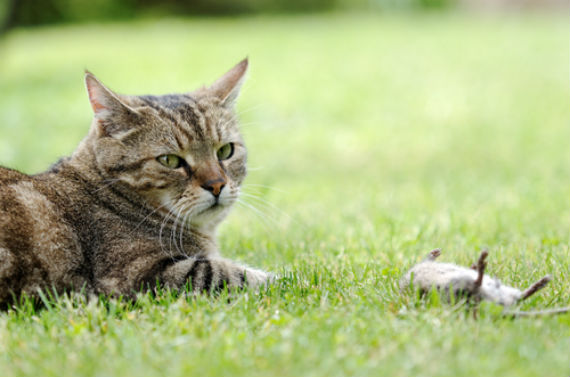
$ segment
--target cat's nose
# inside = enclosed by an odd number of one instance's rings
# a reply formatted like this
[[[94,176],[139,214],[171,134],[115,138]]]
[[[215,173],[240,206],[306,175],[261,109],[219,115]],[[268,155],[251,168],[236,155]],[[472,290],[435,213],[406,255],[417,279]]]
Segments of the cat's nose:
[[[218,178],[218,179],[209,180],[203,183],[201,186],[204,190],[209,191],[217,198],[220,194],[222,190],[225,186],[226,185],[226,181],[222,178]]]

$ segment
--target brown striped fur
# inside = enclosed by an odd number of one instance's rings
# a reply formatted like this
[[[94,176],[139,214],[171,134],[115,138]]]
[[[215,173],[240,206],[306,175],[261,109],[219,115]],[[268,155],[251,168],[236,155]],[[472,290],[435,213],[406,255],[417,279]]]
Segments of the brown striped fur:
[[[190,283],[195,291],[209,291],[223,287],[258,286],[267,280],[267,273],[221,258],[215,238],[216,228],[238,197],[240,186],[246,174],[246,150],[238,128],[234,105],[249,62],[245,59],[210,86],[187,94],[156,96],[125,96],[114,93],[101,84],[92,74],[86,72],[86,85],[95,116],[89,133],[70,157],[62,159],[45,172],[31,176],[0,167],[0,305],[4,306],[24,293],[34,296],[41,289],[54,289],[58,292],[81,289],[89,293],[132,297],[140,290],[155,287],[157,283],[178,290]],[[166,167],[157,158],[164,155],[177,155],[181,166]],[[233,154],[227,159],[219,159],[216,152],[227,143],[233,144]]]

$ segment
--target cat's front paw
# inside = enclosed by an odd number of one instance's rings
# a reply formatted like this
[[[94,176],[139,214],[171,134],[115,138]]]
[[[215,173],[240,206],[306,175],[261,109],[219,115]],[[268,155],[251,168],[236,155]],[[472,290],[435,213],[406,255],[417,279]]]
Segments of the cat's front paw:
[[[275,279],[275,275],[261,270],[249,268],[245,270],[244,275],[245,282],[248,287],[257,288],[263,285],[266,285]]]

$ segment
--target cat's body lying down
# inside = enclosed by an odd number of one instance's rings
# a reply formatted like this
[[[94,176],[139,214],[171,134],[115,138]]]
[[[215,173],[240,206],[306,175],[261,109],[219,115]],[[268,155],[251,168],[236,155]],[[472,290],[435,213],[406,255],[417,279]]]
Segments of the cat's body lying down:
[[[58,291],[83,289],[88,292],[132,297],[138,290],[156,287],[157,282],[163,286],[178,289],[190,284],[195,291],[208,291],[225,287],[256,286],[266,281],[268,275],[262,271],[246,267],[222,258],[216,245],[215,230],[236,200],[246,172],[246,150],[239,131],[233,107],[247,68],[247,60],[244,60],[209,87],[188,94],[157,96],[122,96],[111,92],[90,73],[86,73],[86,84],[95,116],[89,133],[70,158],[63,158],[46,172],[33,176],[0,167],[0,305],[5,306],[23,293],[35,295],[38,289],[54,289]]]

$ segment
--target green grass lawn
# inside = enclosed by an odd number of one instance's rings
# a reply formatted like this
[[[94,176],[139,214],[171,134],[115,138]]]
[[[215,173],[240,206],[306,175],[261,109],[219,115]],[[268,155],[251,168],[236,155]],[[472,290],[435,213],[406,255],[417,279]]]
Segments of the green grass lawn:
[[[0,41],[0,164],[38,173],[61,155],[69,154],[88,130],[91,113],[81,78],[86,67],[115,91],[134,94],[182,92],[211,81],[248,54],[251,71],[238,106],[250,155],[250,174],[246,182],[246,205],[238,206],[220,230],[220,244],[226,255],[286,276],[263,293],[250,292],[219,298],[176,299],[167,295],[155,301],[147,297],[134,307],[115,302],[83,304],[63,299],[39,313],[25,308],[0,314],[0,375],[5,376],[272,376],[474,376],[567,376],[570,372],[570,315],[535,319],[503,320],[497,307],[485,305],[478,320],[435,301],[422,302],[399,292],[398,281],[403,272],[435,246],[444,249],[441,259],[469,265],[486,246],[490,252],[488,271],[509,284],[524,287],[547,273],[555,280],[543,291],[520,306],[528,310],[570,305],[570,118],[568,74],[568,21],[566,15],[471,16],[430,14],[422,16],[324,16],[227,20],[169,20],[119,24],[72,26],[13,31]]]

